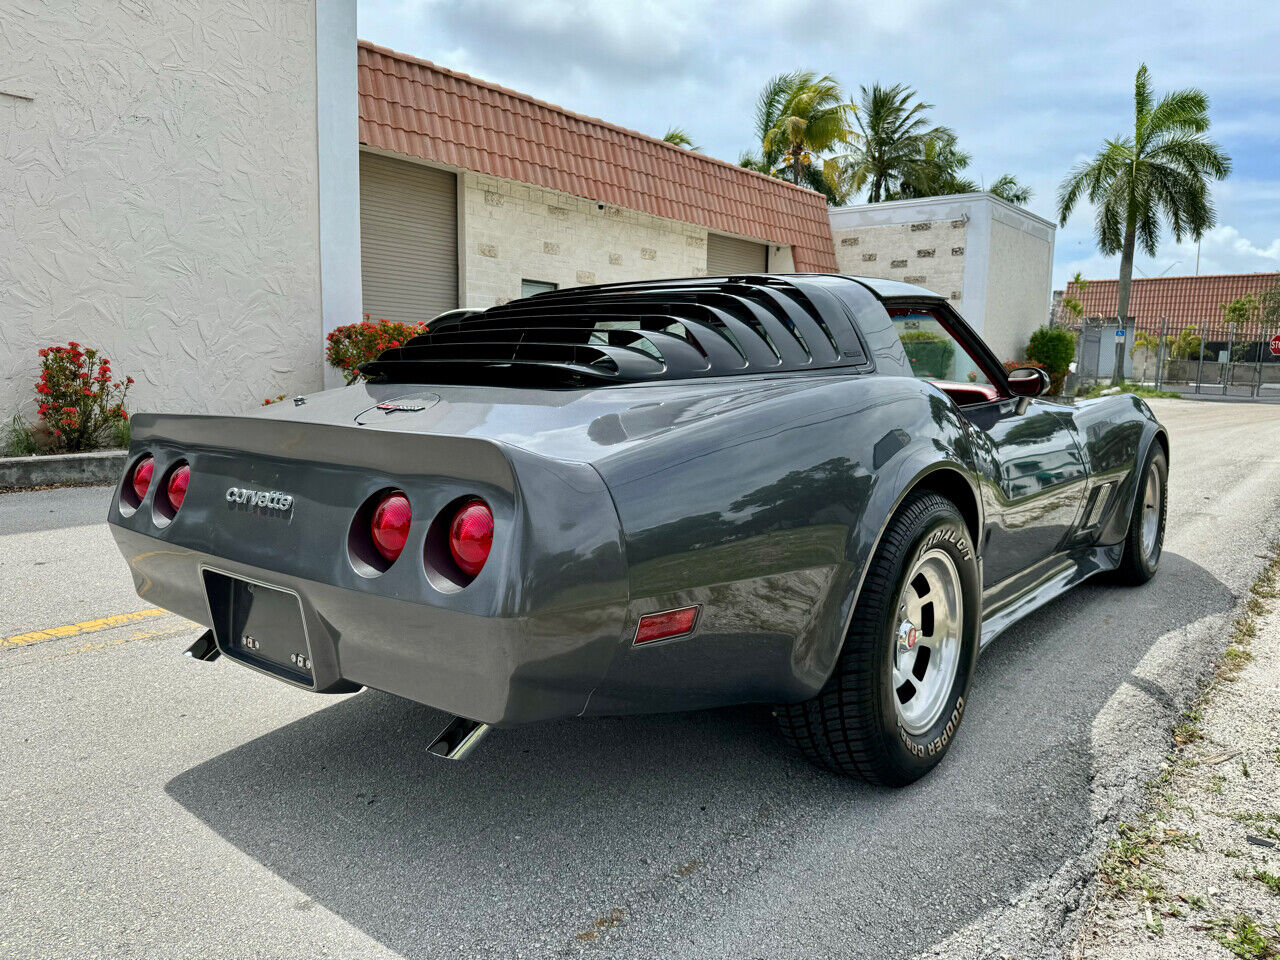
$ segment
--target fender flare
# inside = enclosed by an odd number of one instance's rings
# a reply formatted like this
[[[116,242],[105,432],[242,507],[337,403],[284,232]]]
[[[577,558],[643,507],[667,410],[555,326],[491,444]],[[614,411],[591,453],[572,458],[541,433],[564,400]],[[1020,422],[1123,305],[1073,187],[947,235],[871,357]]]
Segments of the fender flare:
[[[1116,516],[1123,516],[1125,520],[1120,536],[1120,543],[1127,536],[1138,492],[1137,474],[1145,464],[1153,443],[1160,443],[1168,465],[1171,455],[1167,430],[1153,418],[1144,430],[1140,440],[1131,477],[1134,481],[1129,484],[1129,489],[1123,501],[1123,513],[1117,512]]]
[[[1137,475],[1150,452],[1152,443],[1160,443],[1168,461],[1171,455],[1167,430],[1151,416],[1146,423],[1136,449],[1132,470],[1121,482],[1121,495],[1106,520],[1096,542],[1100,547],[1115,547],[1123,542],[1128,533],[1139,485]]]
[[[982,498],[973,480],[974,470],[953,454],[951,458],[939,457],[937,449],[931,445],[926,448],[922,447],[904,460],[898,471],[893,495],[888,504],[868,513],[875,513],[874,532],[867,548],[861,552],[860,568],[849,596],[848,608],[844,615],[837,643],[833,644],[830,663],[826,665],[824,683],[834,669],[844,646],[862,591],[870,564],[889,526],[906,498],[920,488],[935,489],[936,475],[945,472],[956,477],[967,486],[976,509],[970,534],[973,540],[972,547],[979,566],[979,621],[981,621],[981,578],[982,564],[981,543],[985,517]],[[957,505],[964,515],[964,506]],[[971,522],[966,516],[966,526]]]

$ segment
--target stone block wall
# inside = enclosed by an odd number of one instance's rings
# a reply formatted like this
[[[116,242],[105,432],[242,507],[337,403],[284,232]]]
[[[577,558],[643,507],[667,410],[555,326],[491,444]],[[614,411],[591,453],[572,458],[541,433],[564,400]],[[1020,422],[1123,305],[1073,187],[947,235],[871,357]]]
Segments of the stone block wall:
[[[835,230],[833,234],[838,267],[843,274],[895,280],[920,286],[946,297],[957,304],[962,303],[966,237],[966,221],[962,218],[870,225]]]
[[[630,280],[706,275],[707,229],[695,225],[660,218],[529,185],[461,171],[459,217],[462,306],[484,308],[519,297],[522,279],[549,282],[565,287]]]

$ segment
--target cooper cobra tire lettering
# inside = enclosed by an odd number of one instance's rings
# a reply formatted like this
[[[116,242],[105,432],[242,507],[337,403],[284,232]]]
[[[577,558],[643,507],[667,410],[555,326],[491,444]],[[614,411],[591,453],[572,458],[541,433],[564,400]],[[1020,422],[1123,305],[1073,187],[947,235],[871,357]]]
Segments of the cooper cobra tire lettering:
[[[904,746],[918,757],[933,756],[944,749],[949,743],[959,726],[965,703],[964,696],[960,696],[941,734],[923,746],[916,742],[900,724],[897,728],[899,737]]]

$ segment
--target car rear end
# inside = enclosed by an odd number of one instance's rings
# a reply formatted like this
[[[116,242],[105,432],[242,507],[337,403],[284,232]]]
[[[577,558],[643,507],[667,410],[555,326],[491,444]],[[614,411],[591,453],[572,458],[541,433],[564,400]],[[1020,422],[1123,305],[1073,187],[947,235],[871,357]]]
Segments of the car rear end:
[[[210,627],[219,653],[285,682],[317,692],[339,692],[369,685],[484,723],[505,724],[578,715],[623,641],[627,584],[617,516],[603,481],[589,465],[547,459],[490,439],[382,430],[350,423],[297,422],[276,417],[136,416],[128,466],[110,506],[110,526],[143,599]]]

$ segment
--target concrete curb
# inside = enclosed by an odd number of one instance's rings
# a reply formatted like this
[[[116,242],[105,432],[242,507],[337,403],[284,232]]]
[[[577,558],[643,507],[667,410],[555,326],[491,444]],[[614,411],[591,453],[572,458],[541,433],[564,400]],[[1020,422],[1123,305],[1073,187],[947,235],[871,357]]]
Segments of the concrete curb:
[[[17,490],[48,486],[75,485],[114,484],[123,474],[128,451],[112,450],[94,452],[41,456],[0,458],[0,490]]]

